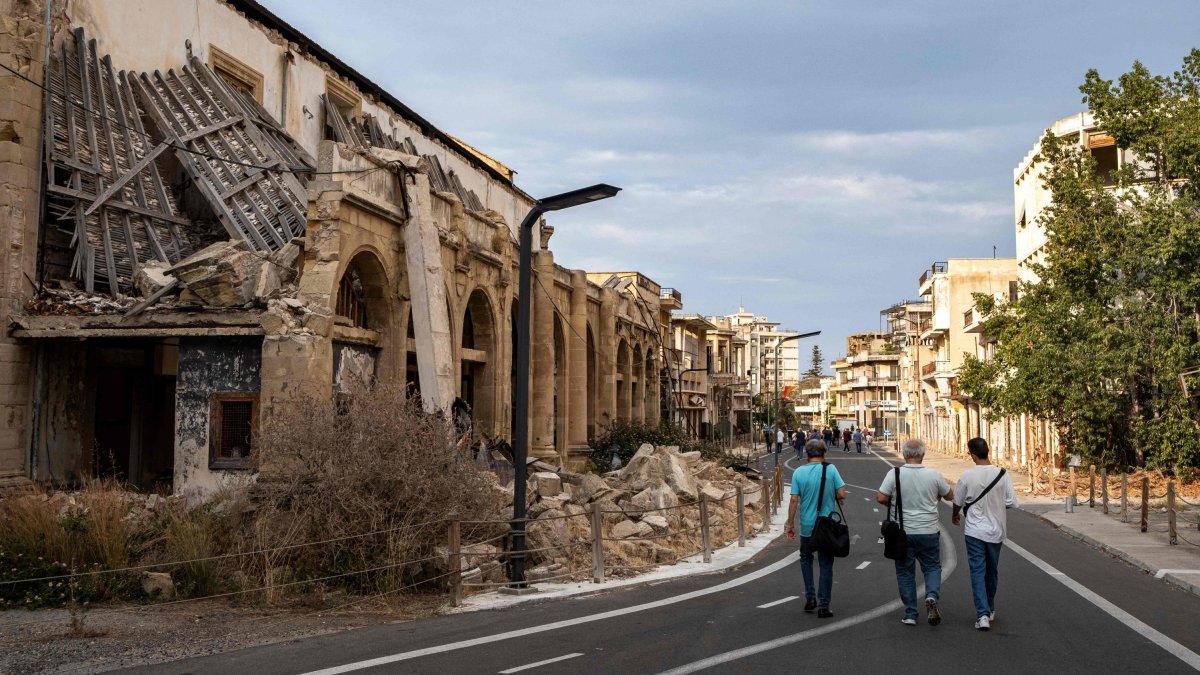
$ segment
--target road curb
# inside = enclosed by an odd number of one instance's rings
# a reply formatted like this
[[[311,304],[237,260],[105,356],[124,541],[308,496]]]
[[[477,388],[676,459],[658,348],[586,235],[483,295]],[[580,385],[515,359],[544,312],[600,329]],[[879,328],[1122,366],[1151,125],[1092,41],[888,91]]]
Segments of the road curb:
[[[1087,534],[1067,525],[1059,523],[1047,517],[1043,514],[1021,508],[1021,510],[1034,516],[1061,532],[1102,552],[1126,563],[1179,588],[1190,593],[1200,596],[1200,584],[1192,582],[1179,575],[1168,573],[1161,577],[1157,577],[1160,569],[1119,548],[1104,543]]]

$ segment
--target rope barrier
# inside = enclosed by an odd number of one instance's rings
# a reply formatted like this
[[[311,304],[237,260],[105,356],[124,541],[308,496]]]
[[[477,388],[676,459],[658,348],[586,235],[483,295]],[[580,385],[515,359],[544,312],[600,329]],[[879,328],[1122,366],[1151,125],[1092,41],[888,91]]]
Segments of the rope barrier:
[[[446,522],[444,519],[437,521],[429,521],[418,524],[322,540],[243,552],[238,552],[186,560],[155,563],[105,570],[97,570],[16,580],[0,581],[0,586],[94,576],[102,574],[113,574],[204,562],[214,561],[262,554],[339,542],[376,535],[414,529]]]

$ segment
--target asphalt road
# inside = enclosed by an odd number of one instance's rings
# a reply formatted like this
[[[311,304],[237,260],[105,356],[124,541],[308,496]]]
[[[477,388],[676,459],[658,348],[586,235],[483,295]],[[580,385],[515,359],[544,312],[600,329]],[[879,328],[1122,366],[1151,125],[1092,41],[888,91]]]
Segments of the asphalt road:
[[[781,537],[750,563],[722,573],[612,591],[588,597],[525,603],[514,607],[387,625],[141,668],[150,673],[482,673],[526,673],[797,672],[929,672],[1182,673],[1200,669],[1200,599],[1069,538],[1022,511],[1009,511],[1009,544],[1002,553],[996,620],[990,632],[977,632],[961,531],[950,523],[948,507],[943,512],[943,560],[942,625],[902,626],[894,569],[877,542],[882,509],[873,498],[886,470],[887,454],[847,454],[835,449],[829,456],[849,485],[845,510],[852,534],[860,535],[848,558],[836,560],[830,620],[805,613],[796,544]]]

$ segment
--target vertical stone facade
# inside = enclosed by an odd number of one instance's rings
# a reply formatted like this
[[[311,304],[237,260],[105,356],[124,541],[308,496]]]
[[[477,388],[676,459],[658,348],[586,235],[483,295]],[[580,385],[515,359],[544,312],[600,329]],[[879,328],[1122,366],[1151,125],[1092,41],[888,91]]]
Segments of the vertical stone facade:
[[[40,174],[39,151],[43,95],[39,86],[0,69],[0,218],[3,235],[3,263],[0,267],[0,323],[7,326],[10,318],[33,294],[33,281],[36,277],[36,247]],[[30,421],[31,349],[4,334],[0,336],[0,488],[22,483],[34,468],[28,465]],[[0,62],[36,83],[42,83],[44,58],[44,3],[37,0],[0,0]]]

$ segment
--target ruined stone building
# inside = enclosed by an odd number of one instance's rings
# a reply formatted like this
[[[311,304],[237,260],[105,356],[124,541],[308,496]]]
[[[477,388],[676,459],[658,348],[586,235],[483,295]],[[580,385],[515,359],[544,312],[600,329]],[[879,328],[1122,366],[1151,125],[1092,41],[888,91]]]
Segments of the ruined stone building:
[[[167,489],[195,496],[254,476],[253,442],[262,419],[296,392],[335,396],[357,381],[407,383],[429,410],[468,406],[475,433],[484,438],[509,439],[512,433],[517,264],[516,227],[535,201],[514,184],[514,171],[449,135],[252,0],[52,0],[0,0],[0,63],[16,71],[0,70],[0,209],[6,246],[2,277],[0,481],[75,484],[90,476],[112,476],[144,489]],[[681,295],[636,273],[589,273],[557,266],[548,245],[554,229],[542,222],[534,256],[531,453],[565,462],[579,461],[590,438],[614,419],[657,421],[669,407],[671,311],[682,308]]]

